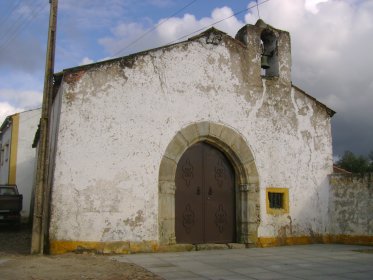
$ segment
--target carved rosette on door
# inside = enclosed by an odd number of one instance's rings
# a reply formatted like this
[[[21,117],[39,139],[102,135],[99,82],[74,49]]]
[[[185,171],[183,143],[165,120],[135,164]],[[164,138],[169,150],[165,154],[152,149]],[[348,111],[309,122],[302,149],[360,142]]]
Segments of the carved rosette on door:
[[[189,159],[187,159],[185,163],[182,167],[183,176],[182,174],[182,176],[185,182],[186,182],[186,186],[189,187],[191,180],[193,177],[193,166],[191,164]]]
[[[219,204],[218,208],[215,214],[215,223],[220,233],[223,233],[224,229],[225,224],[226,226],[227,220],[227,214],[225,210],[224,211],[224,206],[221,204]]]
[[[215,167],[215,178],[217,183],[219,187],[222,187],[225,176],[225,170],[221,159],[219,159]]]
[[[195,215],[191,208],[191,205],[189,204],[187,204],[185,208],[185,210],[183,214],[183,222],[182,222],[186,232],[189,233],[190,233],[192,226],[193,228]]]

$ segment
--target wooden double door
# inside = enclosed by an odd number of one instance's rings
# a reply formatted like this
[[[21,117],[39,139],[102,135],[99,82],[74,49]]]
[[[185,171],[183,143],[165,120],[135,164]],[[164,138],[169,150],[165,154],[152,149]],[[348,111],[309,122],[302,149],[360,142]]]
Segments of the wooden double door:
[[[175,230],[177,243],[190,243],[194,244],[207,243],[224,243],[235,242],[235,208],[234,171],[229,161],[223,153],[206,143],[200,142],[190,147],[183,155],[179,161],[176,172],[175,215]]]

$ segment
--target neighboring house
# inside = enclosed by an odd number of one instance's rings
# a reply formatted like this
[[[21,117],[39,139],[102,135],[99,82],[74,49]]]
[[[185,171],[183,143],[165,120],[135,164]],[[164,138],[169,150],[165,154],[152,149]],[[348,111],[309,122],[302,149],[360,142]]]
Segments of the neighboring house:
[[[274,28],[259,20],[256,25],[245,25],[234,38],[218,30],[212,28],[186,41],[120,58],[65,70],[55,76],[55,92],[51,112],[50,162],[49,179],[52,191],[49,237],[51,253],[57,253],[87,248],[107,252],[155,251],[181,247],[186,249],[197,243],[243,243],[249,245],[267,246],[278,244],[279,240],[289,244],[313,242],[329,233],[328,198],[329,192],[328,175],[333,172],[331,125],[332,110],[291,83],[291,53],[289,33]]]
[[[1,145],[0,162],[0,184],[16,184],[18,187],[19,193],[23,195],[23,209],[21,214],[24,219],[28,218],[30,213],[31,195],[33,187],[34,174],[35,170],[35,160],[36,158],[35,149],[32,148],[33,138],[40,119],[41,109],[36,109],[9,115],[4,121],[0,129],[0,141]]]
[[[333,173],[347,174],[351,174],[353,173],[342,168],[335,165],[333,165]]]

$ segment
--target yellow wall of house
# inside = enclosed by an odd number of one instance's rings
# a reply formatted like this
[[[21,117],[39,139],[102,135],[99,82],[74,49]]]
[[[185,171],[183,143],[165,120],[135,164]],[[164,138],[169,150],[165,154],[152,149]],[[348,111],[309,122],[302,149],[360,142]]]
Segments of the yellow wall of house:
[[[19,124],[19,114],[16,114],[12,116],[12,124],[10,152],[9,171],[9,176],[8,183],[11,184],[16,184],[16,176],[17,156],[18,144]]]

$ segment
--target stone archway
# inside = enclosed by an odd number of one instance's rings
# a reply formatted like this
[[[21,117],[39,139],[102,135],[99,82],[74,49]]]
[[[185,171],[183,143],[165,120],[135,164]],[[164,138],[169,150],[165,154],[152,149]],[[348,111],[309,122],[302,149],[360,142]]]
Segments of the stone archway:
[[[182,129],[176,134],[167,147],[160,164],[159,177],[159,240],[160,245],[172,245],[176,243],[175,232],[175,177],[177,164],[182,155],[189,147],[198,142],[204,141],[214,146],[224,153],[232,163],[235,172],[236,180],[235,184],[236,196],[236,210],[237,242],[241,243],[252,244],[257,242],[257,232],[260,220],[259,215],[260,210],[259,197],[259,181],[258,174],[253,155],[244,138],[235,130],[225,125],[211,122],[197,122],[189,125]]]

